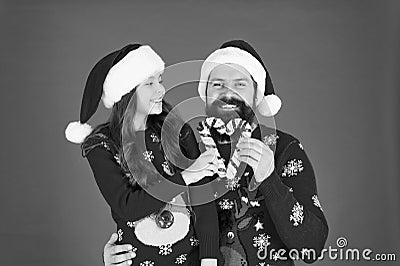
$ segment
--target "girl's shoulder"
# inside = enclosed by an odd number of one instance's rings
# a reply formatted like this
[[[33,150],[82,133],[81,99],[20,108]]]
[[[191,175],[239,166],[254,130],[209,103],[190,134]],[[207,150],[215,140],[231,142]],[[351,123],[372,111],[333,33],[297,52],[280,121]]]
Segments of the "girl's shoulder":
[[[101,147],[114,154],[114,152],[115,154],[117,149],[110,136],[110,132],[107,123],[96,128],[85,140],[81,145],[82,155],[84,157],[86,157],[88,153],[96,147]]]

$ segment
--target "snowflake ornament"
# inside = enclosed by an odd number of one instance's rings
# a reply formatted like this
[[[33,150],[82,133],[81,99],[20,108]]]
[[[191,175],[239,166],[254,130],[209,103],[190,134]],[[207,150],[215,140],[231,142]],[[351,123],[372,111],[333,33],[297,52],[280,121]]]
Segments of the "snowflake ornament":
[[[289,192],[293,192],[293,188],[289,187]]]
[[[135,226],[135,222],[128,221],[127,224],[128,227],[130,228],[134,228]]]
[[[218,202],[220,203],[218,203],[221,209],[224,210],[229,210],[233,208],[234,204],[234,202],[229,200],[230,199],[224,199],[222,200]]]
[[[154,154],[153,156],[152,151],[146,151],[144,152],[143,153],[144,159],[148,161],[148,162],[152,162],[153,158],[154,160]]]
[[[235,190],[240,187],[239,180],[240,182],[240,177],[236,177],[235,175],[235,177],[231,179],[227,179],[227,181],[225,185],[227,189],[231,190],[231,191]]]
[[[317,195],[313,195],[312,197],[313,203],[316,207],[320,208],[321,212],[323,210]]]
[[[162,163],[163,171],[166,173],[171,176],[174,174],[174,173],[168,161],[165,161]]]
[[[304,148],[302,144],[300,143],[298,143],[299,148],[302,150],[304,150]]]
[[[199,245],[199,240],[192,236],[189,240],[190,241],[190,245],[194,247]]]
[[[163,256],[164,256],[168,255],[172,253],[172,245],[170,244],[166,244],[168,245],[163,245],[159,246],[159,254]]]
[[[187,254],[182,254],[176,258],[175,264],[183,264],[186,260],[186,258]]]
[[[153,132],[154,133],[151,133],[150,137],[152,138],[152,142],[155,143],[161,142],[160,141],[157,135]]]
[[[286,165],[283,168],[282,177],[289,177],[296,176],[296,175],[304,170],[302,163],[302,161],[298,159],[295,159],[288,161]]]
[[[279,137],[277,134],[270,134],[268,135],[263,138],[263,142],[267,145],[269,146],[274,145],[276,145],[277,141]]]
[[[270,244],[269,239],[272,238],[268,235],[265,235],[265,233],[262,233],[257,236],[253,237],[253,246],[257,248],[258,248],[259,251],[266,249],[271,243]]]
[[[122,241],[122,237],[123,233],[122,229],[119,229],[117,232],[118,236],[118,240],[119,242]]]
[[[149,261],[147,260],[142,262],[141,261],[140,266],[154,266],[154,262],[153,261]]]
[[[304,217],[303,210],[303,206],[298,203],[300,202],[295,202],[297,203],[293,206],[292,213],[290,216],[290,221],[293,221],[293,226],[297,226],[300,224],[302,224]]]
[[[121,161],[119,156],[117,155],[119,154],[115,154],[114,157],[115,161],[120,165],[121,165]]]

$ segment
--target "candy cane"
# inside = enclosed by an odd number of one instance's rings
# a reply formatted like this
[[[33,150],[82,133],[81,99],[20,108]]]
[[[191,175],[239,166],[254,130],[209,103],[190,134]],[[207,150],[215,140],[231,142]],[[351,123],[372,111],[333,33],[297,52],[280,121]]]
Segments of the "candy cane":
[[[200,124],[199,128],[198,128],[201,139],[204,144],[206,149],[208,150],[213,149],[216,154],[217,158],[217,162],[218,166],[217,173],[221,178],[226,176],[226,171],[223,158],[220,155],[215,142],[212,138],[211,135],[209,128],[206,124],[207,124],[206,121],[202,121]],[[210,122],[212,122],[211,119]]]
[[[237,147],[236,147],[227,167],[227,173],[226,178],[227,176],[227,182],[226,187],[231,190],[233,190],[239,187],[239,183],[241,176],[236,176],[237,172],[241,173],[244,169],[246,166],[245,164],[240,164],[240,161],[238,155],[238,151]],[[242,129],[243,127],[244,126],[244,128],[238,142],[239,143],[245,139],[251,137],[252,130],[253,130],[251,126],[248,122],[242,121],[244,123],[240,123]]]
[[[236,175],[239,169],[240,163],[237,153],[238,153],[236,147],[233,155],[228,164],[227,168],[225,168],[224,162],[217,149],[215,141],[211,138],[210,128],[214,128],[221,134],[227,133],[225,134],[231,135],[239,128],[244,128],[239,139],[239,143],[242,139],[251,137],[252,129],[251,125],[247,122],[239,118],[234,119],[228,122],[226,126],[222,120],[218,118],[213,117],[205,118],[205,121],[200,122],[200,125],[198,129],[202,141],[207,149],[214,149],[217,155],[218,166],[218,170],[217,174],[221,177],[227,177],[227,182],[226,187],[231,190],[236,189],[239,185],[240,175],[238,178]]]

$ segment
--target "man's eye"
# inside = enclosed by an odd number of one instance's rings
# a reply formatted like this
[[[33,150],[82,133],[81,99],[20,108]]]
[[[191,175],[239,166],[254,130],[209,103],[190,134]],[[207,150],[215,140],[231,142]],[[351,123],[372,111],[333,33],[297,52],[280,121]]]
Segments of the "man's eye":
[[[216,88],[221,87],[222,87],[222,83],[216,82],[217,83],[213,83],[212,86]]]
[[[150,82],[146,83],[147,86],[149,86],[153,85],[153,82]]]
[[[241,83],[237,83],[236,86],[239,87],[244,87],[247,85],[245,83],[239,82]]]

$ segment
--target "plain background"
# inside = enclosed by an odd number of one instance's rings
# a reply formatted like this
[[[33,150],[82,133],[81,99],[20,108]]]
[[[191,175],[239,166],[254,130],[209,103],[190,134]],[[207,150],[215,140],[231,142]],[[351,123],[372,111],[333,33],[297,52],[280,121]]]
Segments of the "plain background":
[[[275,119],[278,127],[297,136],[302,142],[313,164],[317,177],[319,197],[331,229],[326,246],[336,247],[336,238],[345,236],[351,248],[369,248],[376,252],[396,253],[398,262],[400,258],[400,249],[399,146],[399,79],[400,60],[399,1],[393,1],[158,1],[26,1],[0,1],[1,57],[1,144],[0,227],[0,265],[102,265],[101,252],[104,244],[115,227],[108,208],[96,185],[87,161],[81,157],[79,146],[68,143],[64,137],[64,129],[69,121],[78,119],[83,87],[90,69],[104,55],[129,43],[150,43],[168,64],[195,59],[203,59],[225,41],[234,38],[242,38],[250,42],[259,52],[270,72],[277,93],[283,101],[283,107]],[[395,265],[388,263],[345,262],[325,260],[316,265]],[[108,114],[102,106],[90,122],[94,125],[105,119]],[[195,87],[184,96],[196,96]]]

